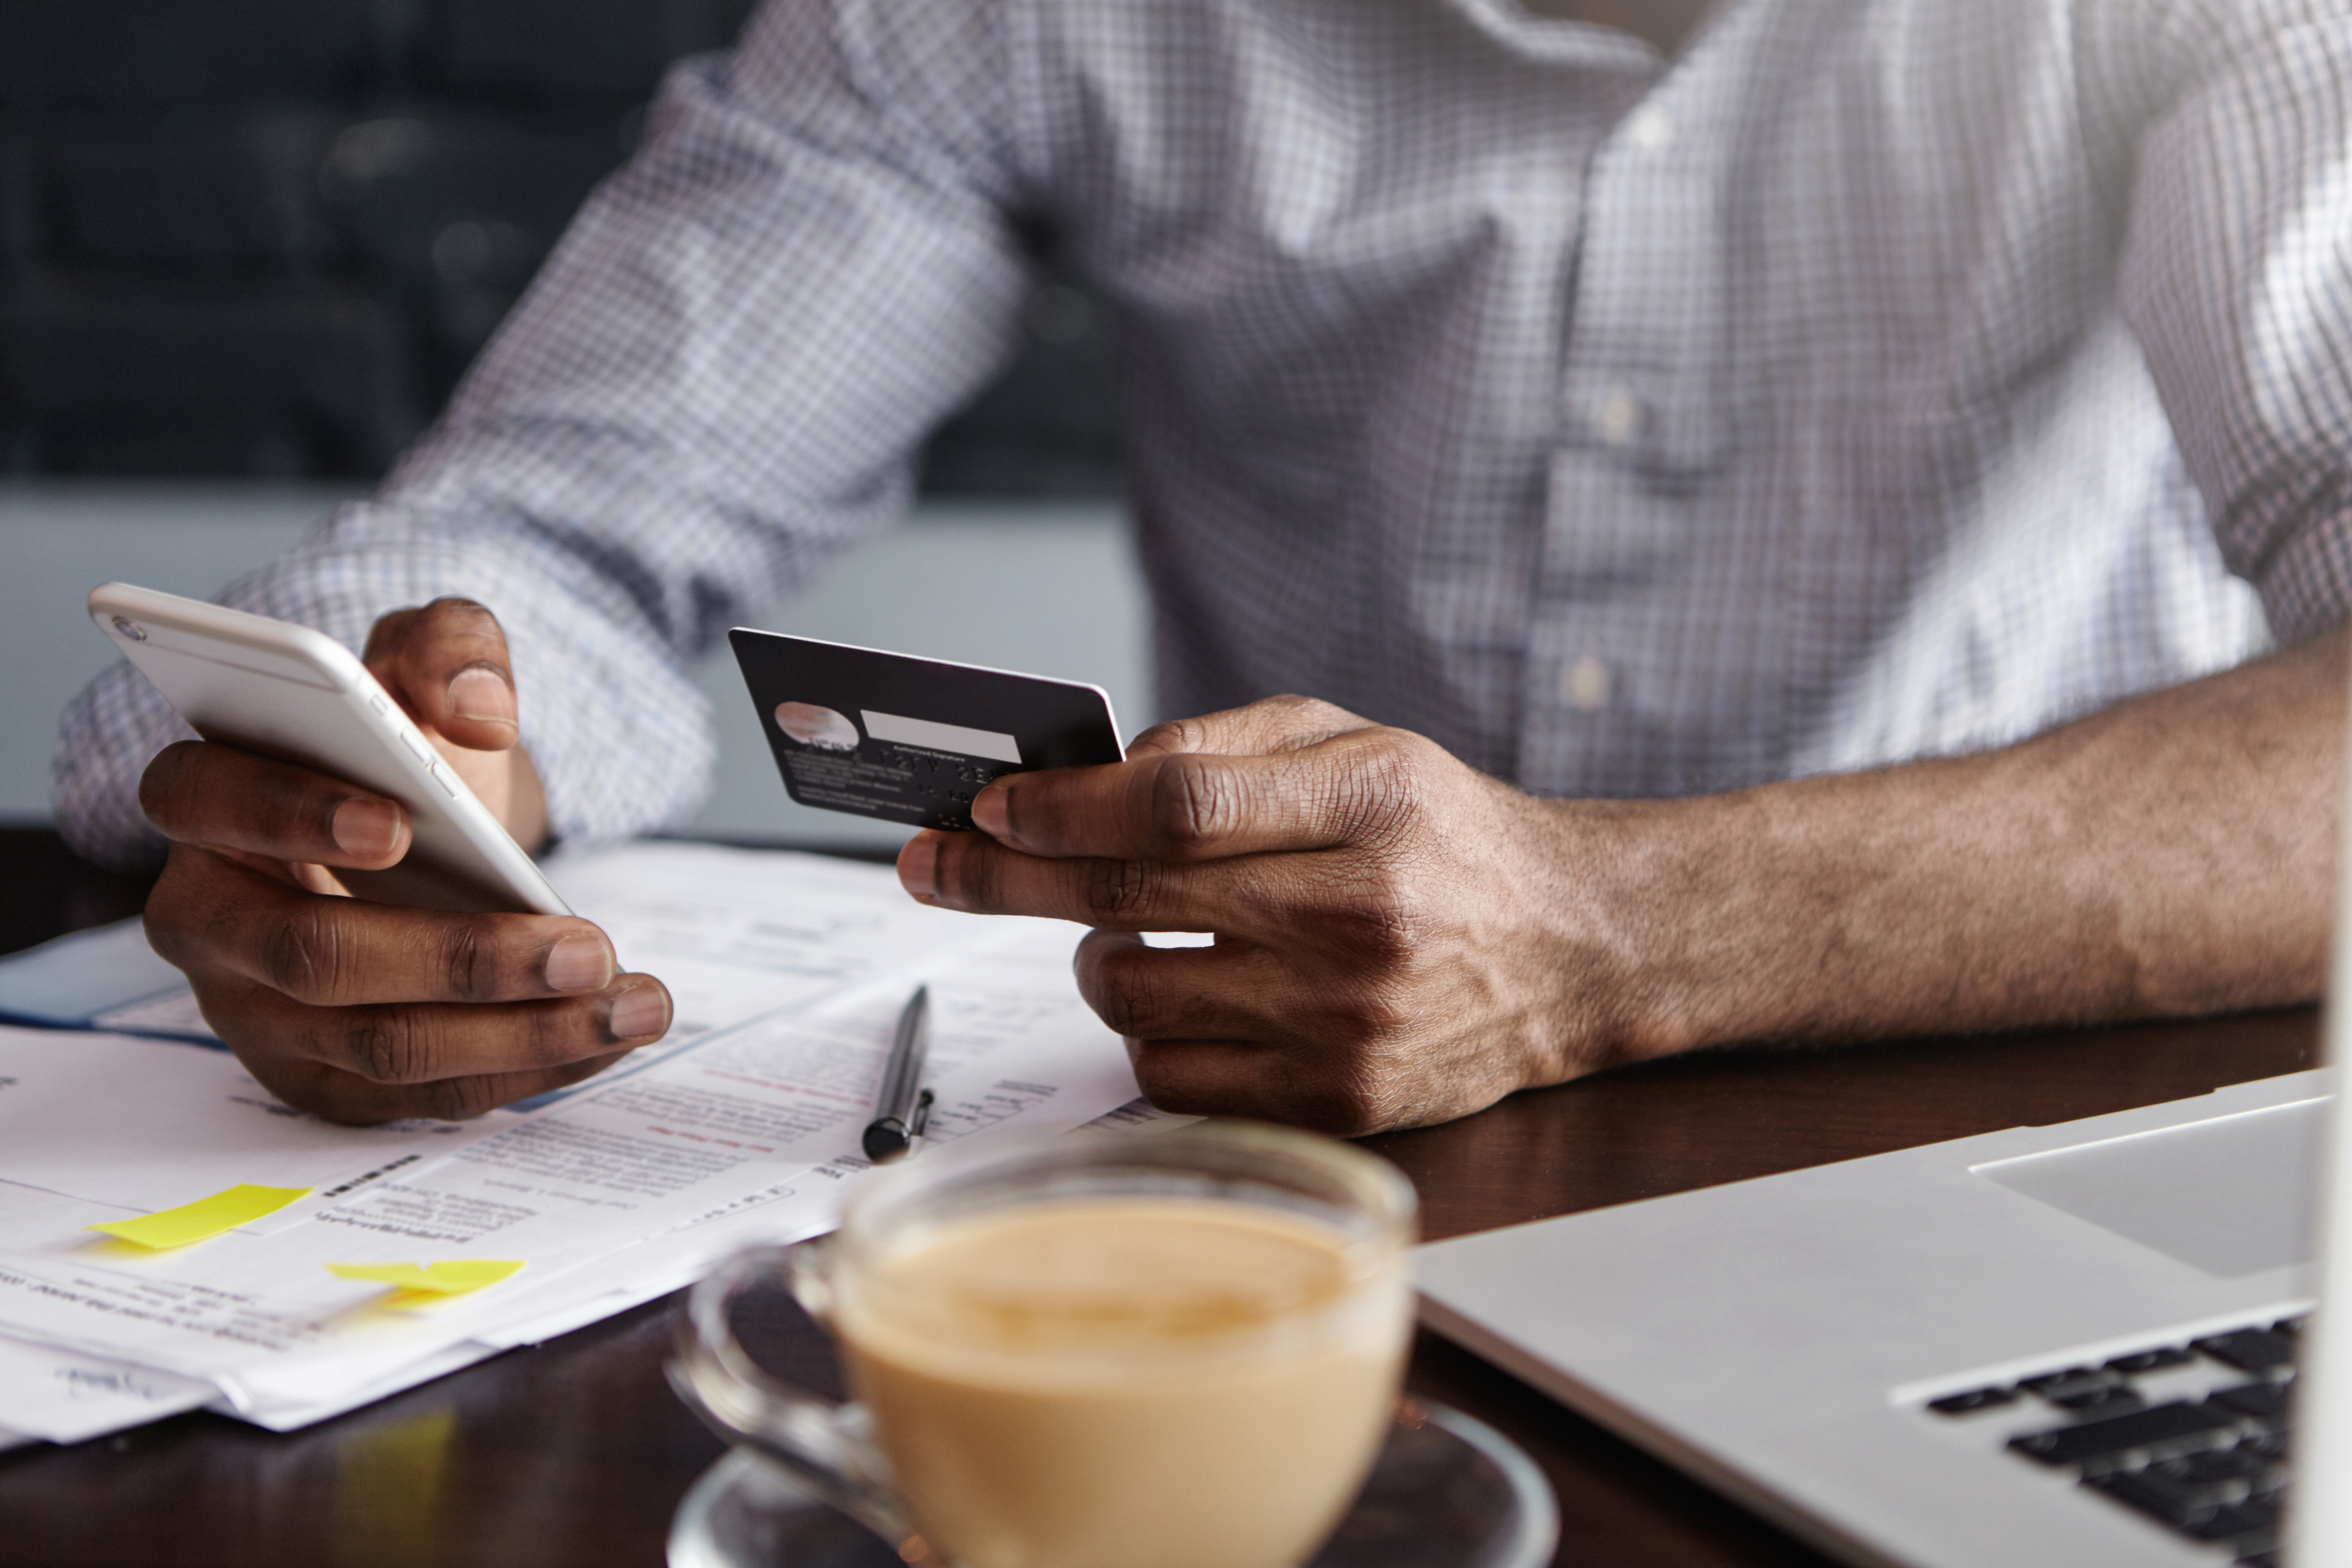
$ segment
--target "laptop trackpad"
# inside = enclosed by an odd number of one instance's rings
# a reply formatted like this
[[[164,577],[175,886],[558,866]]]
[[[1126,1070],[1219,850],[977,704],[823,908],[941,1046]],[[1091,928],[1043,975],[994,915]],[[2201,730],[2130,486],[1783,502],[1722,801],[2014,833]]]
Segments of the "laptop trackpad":
[[[2235,1277],[2309,1262],[2315,1257],[2311,1198],[2327,1106],[2325,1097],[1969,1168],[1976,1174],[2216,1276]]]

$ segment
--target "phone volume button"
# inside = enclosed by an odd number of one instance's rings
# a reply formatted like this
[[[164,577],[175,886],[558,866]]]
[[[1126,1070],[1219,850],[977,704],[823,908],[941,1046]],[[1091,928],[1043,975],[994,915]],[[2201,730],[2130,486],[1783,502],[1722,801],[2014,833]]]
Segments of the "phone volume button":
[[[417,760],[430,767],[437,761],[436,753],[420,733],[411,729],[404,729],[400,731],[400,737],[403,743]]]
[[[454,798],[457,794],[457,786],[453,777],[446,770],[444,763],[436,762],[428,765],[428,771],[436,783],[448,795]]]

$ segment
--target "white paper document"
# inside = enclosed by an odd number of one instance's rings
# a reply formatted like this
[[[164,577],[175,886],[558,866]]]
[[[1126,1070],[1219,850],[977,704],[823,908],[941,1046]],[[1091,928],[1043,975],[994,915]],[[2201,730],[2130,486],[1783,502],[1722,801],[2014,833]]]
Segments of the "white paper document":
[[[0,1405],[7,1429],[29,1440],[71,1443],[202,1406],[215,1395],[209,1384],[51,1346],[0,1338]]]
[[[1122,1047],[1078,998],[1069,968],[1076,927],[956,915],[908,900],[888,868],[686,845],[648,845],[556,863],[550,873],[578,909],[610,931],[625,965],[661,975],[678,1003],[673,1034],[593,1079],[472,1122],[337,1128],[274,1102],[225,1050],[79,1030],[0,1029],[0,1428],[38,1436],[110,1429],[203,1402],[278,1428],[299,1425],[674,1289],[749,1239],[792,1240],[828,1228],[863,1163],[857,1153],[899,1010],[915,984],[932,987],[931,1139],[941,1142],[1015,1127],[1062,1130],[1109,1115],[1147,1122]],[[311,1189],[290,1206],[192,1245],[150,1251],[87,1228],[194,1202],[239,1184]],[[332,1268],[478,1260],[521,1263],[512,1279],[467,1294],[431,1295],[337,1274]],[[99,1400],[95,1382],[25,1369],[44,1355],[54,1367],[113,1368],[145,1391]],[[12,1402],[37,1375],[49,1378],[39,1409]],[[78,1411],[58,1403],[66,1386],[81,1389]]]
[[[468,1123],[405,1121],[362,1129],[335,1126],[282,1105],[254,1081],[226,1052],[90,1032],[0,1027],[0,1179],[116,1206],[123,1217],[179,1206],[239,1184],[313,1188],[321,1194],[346,1193],[490,1135],[521,1118],[503,1110]]]

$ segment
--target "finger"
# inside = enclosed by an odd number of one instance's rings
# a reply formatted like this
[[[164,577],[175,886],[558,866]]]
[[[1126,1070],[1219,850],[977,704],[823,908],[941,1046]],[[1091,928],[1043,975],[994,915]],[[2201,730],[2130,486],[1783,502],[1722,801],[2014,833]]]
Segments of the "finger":
[[[1108,1028],[1129,1039],[1216,1038],[1264,1043],[1287,1035],[1283,1001],[1292,985],[1280,960],[1266,949],[1245,942],[1223,941],[1213,947],[1153,948],[1136,933],[1096,930],[1080,942],[1072,961],[1079,994]]]
[[[197,979],[197,998],[209,1023],[251,1068],[257,1062],[289,1074],[298,1063],[339,1072],[377,1086],[427,1089],[446,1080],[511,1075],[542,1075],[604,1060],[658,1039],[667,1029],[673,1011],[667,989],[649,975],[625,975],[608,992],[587,997],[474,1005],[425,1003],[317,1008],[233,975],[212,973]]]
[[[1128,766],[1055,771],[1055,785],[1024,787],[1016,808],[1015,782],[1045,776],[1040,773],[1009,775],[982,789],[970,809],[981,830],[1035,853],[1152,853],[1126,844],[1139,822],[1167,821],[1179,837],[1223,826],[1201,815],[1225,805],[1245,810],[1251,803],[1234,795],[1218,773],[1197,773],[1182,763],[1162,776],[1161,761],[1178,756],[1242,758],[1296,752],[1370,726],[1353,714],[1316,700],[1286,696],[1192,719],[1163,722],[1145,731],[1128,749]]]
[[[1286,953],[1258,943],[1221,938],[1213,947],[1153,948],[1134,933],[1096,930],[1080,941],[1073,962],[1080,994],[1108,1026],[1131,1040],[1217,1039],[1259,1047],[1337,1053],[1409,1033],[1409,1021],[1372,986],[1311,984]]]
[[[1245,755],[1301,749],[1350,731],[1372,727],[1370,721],[1321,700],[1284,694],[1238,708],[1157,724],[1138,735],[1126,750],[1130,761],[1143,756],[1188,752]]]
[[[902,848],[897,864],[902,886],[919,901],[964,912],[1038,916],[1122,931],[1211,931],[1255,941],[1273,942],[1303,914],[1323,914],[1333,900],[1315,897],[1315,884],[1325,868],[1321,857],[1256,857],[1185,865],[1160,859],[1043,858],[1007,848],[981,834],[939,833],[919,836]]]
[[[1391,1124],[1397,1118],[1367,1057],[1318,1046],[1293,1026],[1307,1008],[1293,978],[1262,949],[1150,949],[1136,936],[1096,931],[1080,943],[1076,963],[1081,993],[1107,1024],[1124,1037],[1139,1086],[1152,1105],[1175,1114],[1254,1117],[1351,1137]]]
[[[1129,1040],[1128,1050],[1139,1089],[1151,1105],[1170,1113],[1260,1120],[1349,1139],[1415,1122],[1410,1112],[1402,1114],[1373,1081],[1340,1062],[1327,1074],[1309,1072],[1292,1051],[1227,1040]]]
[[[409,847],[411,830],[406,812],[398,803],[315,771],[212,742],[181,741],[157,754],[140,780],[140,803],[150,822],[174,842],[252,853],[276,859],[373,869],[396,864]]]
[[[377,621],[368,641],[364,662],[421,725],[469,750],[500,751],[513,746],[520,737],[519,705],[507,642],[495,615],[474,601],[444,597],[421,607],[395,611]]]
[[[1002,777],[980,793],[971,807],[974,823],[999,842],[1034,855],[1139,858],[1181,862],[1273,852],[1313,851],[1364,840],[1423,804],[1420,753],[1434,746],[1401,731],[1370,729],[1346,732],[1299,751],[1264,755],[1164,754],[1103,767],[1022,773]]]
[[[416,1117],[447,1121],[466,1121],[505,1104],[570,1086],[610,1067],[628,1053],[619,1052],[538,1071],[478,1074],[418,1085],[384,1085],[315,1062],[270,1058],[241,1059],[265,1089],[285,1103],[341,1124],[363,1125]]]
[[[610,942],[597,927],[580,918],[506,913],[466,914],[410,909],[314,894],[221,856],[193,851],[175,855],[150,898],[146,924],[151,944],[166,960],[191,973],[222,970],[312,1006],[331,1007],[407,1002],[499,1003],[604,992],[620,973]]]
[[[1077,949],[1078,994],[1127,1044],[1127,1058],[1146,1100],[1180,1117],[1249,1117],[1349,1136],[1372,1130],[1381,1115],[1348,1058],[1316,1051],[1268,1019],[1259,999],[1268,992],[1265,975],[1204,947],[1148,947],[1137,937],[1096,930]],[[1327,1075],[1314,1070],[1329,1055]]]

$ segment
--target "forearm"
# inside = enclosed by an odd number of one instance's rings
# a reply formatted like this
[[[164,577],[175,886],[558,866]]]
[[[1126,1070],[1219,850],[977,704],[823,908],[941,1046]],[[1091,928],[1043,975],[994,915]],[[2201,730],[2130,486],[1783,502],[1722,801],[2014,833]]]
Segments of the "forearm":
[[[2137,699],[2004,750],[1680,802],[1560,809],[1608,847],[1571,886],[1574,901],[1597,911],[1616,973],[1586,1054],[1608,1061],[1746,1039],[1836,1041],[2203,1012],[2309,1000],[2323,984],[2345,740],[2347,637],[2341,630],[2232,671]]]

